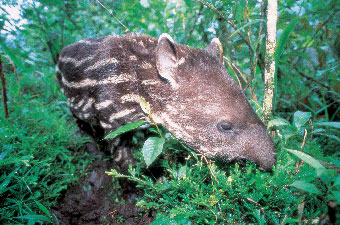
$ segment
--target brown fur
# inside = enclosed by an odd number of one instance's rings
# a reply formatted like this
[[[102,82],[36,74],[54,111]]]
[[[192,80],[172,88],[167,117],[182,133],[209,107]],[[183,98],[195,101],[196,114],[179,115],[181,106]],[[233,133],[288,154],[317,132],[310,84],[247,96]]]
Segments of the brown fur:
[[[87,123],[100,128],[106,133],[110,132],[127,123],[135,121],[142,117],[143,113],[139,105],[140,96],[149,102],[156,122],[164,124],[175,136],[199,152],[209,157],[221,159],[226,161],[246,159],[254,162],[264,169],[269,169],[275,164],[275,147],[264,126],[251,107],[243,93],[226,71],[218,56],[218,40],[213,41],[206,50],[191,48],[175,43],[169,35],[163,35],[158,39],[143,35],[130,34],[122,36],[112,36],[96,39],[86,39],[62,49],[57,67],[57,75],[60,85],[69,101],[71,110],[75,117]]]

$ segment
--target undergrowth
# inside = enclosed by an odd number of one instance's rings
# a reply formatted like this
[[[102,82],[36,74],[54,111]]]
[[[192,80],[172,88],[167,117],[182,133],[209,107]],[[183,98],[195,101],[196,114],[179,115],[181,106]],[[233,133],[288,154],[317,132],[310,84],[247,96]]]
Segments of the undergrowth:
[[[51,222],[54,216],[49,209],[56,205],[58,199],[68,187],[76,182],[84,172],[87,166],[91,161],[91,157],[80,149],[86,140],[75,133],[76,129],[68,112],[65,99],[58,91],[54,73],[49,71],[37,72],[22,73],[20,84],[20,95],[17,86],[12,76],[6,76],[8,80],[7,87],[9,99],[8,103],[9,109],[9,118],[4,119],[3,106],[0,111],[0,197],[0,224],[34,224],[38,222]]]
[[[277,157],[277,163],[273,170],[272,174],[259,171],[254,165],[249,163],[245,166],[233,165],[225,165],[211,161],[181,146],[175,138],[164,129],[161,133],[155,128],[148,129],[152,135],[135,154],[139,162],[136,167],[129,169],[129,175],[121,174],[114,169],[107,173],[118,179],[124,178],[136,182],[138,187],[145,193],[136,204],[146,210],[157,211],[157,218],[152,224],[287,224],[309,224],[322,221],[329,213],[327,208],[330,203],[340,203],[340,161],[337,154],[330,155],[324,153],[322,147],[318,143],[324,136],[331,137],[338,142],[339,129],[339,122],[325,122],[311,123],[311,113],[297,111],[294,115],[292,123],[286,120],[279,118],[272,120],[268,126],[276,129]],[[130,125],[120,128],[120,132],[137,128]],[[114,132],[108,136],[114,136]],[[153,141],[163,139],[165,141]]]

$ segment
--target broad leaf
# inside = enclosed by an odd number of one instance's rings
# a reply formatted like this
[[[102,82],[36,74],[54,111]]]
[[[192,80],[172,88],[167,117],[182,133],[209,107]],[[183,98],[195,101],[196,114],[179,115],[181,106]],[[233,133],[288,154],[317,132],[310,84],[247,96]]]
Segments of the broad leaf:
[[[311,116],[311,112],[306,112],[298,111],[294,113],[294,123],[297,128],[299,128],[303,126],[310,118]]]
[[[308,164],[312,167],[318,170],[325,170],[325,168],[320,162],[309,155],[303,152],[295,150],[287,149],[285,149],[289,152],[293,154]]]
[[[115,138],[120,135],[133,130],[147,123],[144,121],[138,121],[136,122],[127,124],[123,126],[118,128],[118,129],[113,132],[109,133],[104,139],[111,139]]]
[[[296,181],[289,186],[291,186],[296,188],[307,192],[313,194],[321,194],[321,191],[313,184],[309,183],[305,181]]]
[[[161,153],[163,149],[163,147],[165,140],[164,138],[155,137],[151,137],[147,139],[144,144],[143,147],[142,151],[144,159],[145,162],[148,167],[152,164]]]
[[[274,119],[270,121],[269,120],[268,127],[269,128],[275,126],[285,126],[289,125],[289,122],[287,120],[280,118],[276,118],[278,119]]]

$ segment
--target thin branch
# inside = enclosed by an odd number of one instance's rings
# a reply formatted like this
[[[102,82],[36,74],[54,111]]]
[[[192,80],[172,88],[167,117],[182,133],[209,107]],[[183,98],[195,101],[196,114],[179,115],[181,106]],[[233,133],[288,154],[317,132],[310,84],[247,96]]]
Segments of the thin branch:
[[[240,70],[235,64],[231,62],[231,60],[224,56],[223,57],[223,58],[231,68],[234,72],[236,75],[236,77],[239,83],[241,89],[243,89],[240,81],[238,77],[238,74],[246,84],[246,88],[248,88],[254,101],[258,101],[257,97],[254,92],[252,88],[247,82],[248,82],[246,78]],[[237,72],[239,73],[235,73],[235,69]]]
[[[7,59],[11,64],[13,68],[13,72],[15,76],[16,82],[18,86],[18,94],[20,97],[21,92],[20,87],[19,78],[17,74],[16,67],[13,61],[8,57],[4,55],[1,55],[0,53],[0,58],[1,56]]]
[[[33,1],[33,5],[35,16],[36,16],[40,26],[39,27],[43,33],[43,38],[49,50],[51,56],[54,63],[55,64],[57,63],[57,59],[53,52],[53,47],[56,51],[56,49],[50,40],[49,40],[47,35],[48,33],[46,29],[50,27],[46,20],[42,20],[40,17],[41,14],[36,7],[35,3]]]
[[[199,2],[211,10],[216,14],[222,19],[232,26],[236,31],[237,29],[237,28],[233,20],[230,20],[222,13],[212,5],[209,3],[202,0],[197,0],[197,2]],[[244,35],[240,32],[238,32],[238,34],[247,45],[253,55],[253,50],[250,43]]]
[[[331,88],[327,85],[326,85],[310,76],[307,75],[300,71],[299,70],[295,64],[294,66],[295,70],[303,77],[307,78],[307,79],[312,81],[320,85],[321,86],[330,90]]]
[[[98,0],[96,0],[104,9],[108,11],[111,16],[113,16],[113,17],[121,26],[125,28],[125,32],[130,32],[130,29],[121,22],[112,12],[113,11],[111,11],[106,7]]]
[[[233,62],[232,64],[232,61],[225,56],[223,56],[224,59],[232,65],[232,67],[236,69],[239,75],[245,83],[247,83],[247,79],[246,78],[243,74]],[[237,74],[236,72],[235,74]]]
[[[198,18],[201,14],[203,9],[203,5],[201,5],[198,13],[196,14],[198,15],[193,15],[191,19],[189,20],[190,22],[195,19],[194,25],[192,26],[188,33],[189,33],[188,37],[188,41],[189,41],[191,37],[195,27],[197,26],[197,22],[200,20],[194,18],[196,17]],[[192,23],[187,23],[190,24]]]
[[[254,67],[253,65],[254,63],[252,59],[253,59],[253,55],[251,50],[249,47],[248,51],[249,50],[250,67],[250,74],[252,75],[254,72]],[[246,0],[246,11],[247,15],[246,20],[247,18],[247,23],[250,24],[249,22],[249,11],[248,0]],[[247,31],[248,42],[251,43],[251,42],[250,25],[246,27]],[[252,80],[253,80],[251,76],[249,76],[248,86],[249,85],[250,85]]]
[[[231,64],[228,60],[225,60],[230,68],[231,68],[236,76],[237,81],[238,79],[239,86],[242,90],[243,89],[242,86],[242,85],[238,76],[236,72]]]
[[[300,151],[302,151],[304,147],[306,142],[306,138],[308,134],[308,133],[307,129],[304,129],[304,134],[303,141],[301,146]]]
[[[265,16],[265,4],[263,0],[261,3],[261,18],[259,28],[258,38],[258,42],[256,47],[255,54],[254,63],[252,64],[253,68],[251,69],[252,73],[251,72],[249,80],[252,81],[254,78],[256,74],[256,68],[258,61],[260,47],[262,42],[261,41],[262,30],[264,18]]]
[[[7,97],[6,82],[5,77],[2,70],[2,64],[1,55],[0,57],[0,76],[2,87],[3,107],[4,105],[4,114],[5,118],[8,118],[9,117],[7,101]]]

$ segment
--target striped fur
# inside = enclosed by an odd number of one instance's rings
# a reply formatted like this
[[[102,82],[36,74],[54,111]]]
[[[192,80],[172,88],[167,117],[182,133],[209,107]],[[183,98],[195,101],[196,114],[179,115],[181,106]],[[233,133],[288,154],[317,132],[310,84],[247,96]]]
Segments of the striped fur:
[[[158,39],[143,35],[130,34],[122,36],[113,36],[85,39],[64,48],[61,53],[56,69],[56,73],[60,86],[68,100],[71,111],[78,120],[81,128],[88,127],[101,130],[100,135],[108,133],[127,123],[135,121],[144,116],[139,104],[141,97],[150,103],[155,122],[164,124],[176,137],[201,153],[207,156],[228,161],[232,160],[247,159],[255,162],[265,169],[269,169],[275,162],[275,148],[262,123],[252,109],[242,91],[227,73],[221,60],[223,55],[221,43],[215,38],[205,50],[190,48],[186,46],[177,44],[168,34],[163,34]],[[221,121],[227,121],[233,128],[225,132],[219,130]]]

